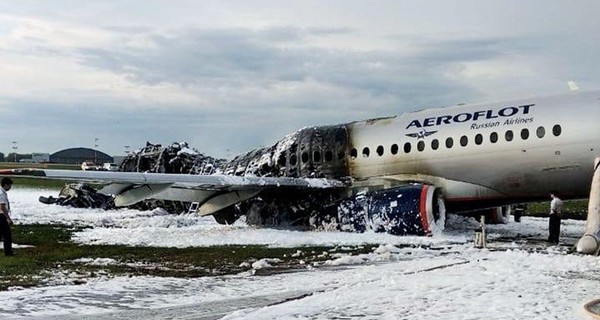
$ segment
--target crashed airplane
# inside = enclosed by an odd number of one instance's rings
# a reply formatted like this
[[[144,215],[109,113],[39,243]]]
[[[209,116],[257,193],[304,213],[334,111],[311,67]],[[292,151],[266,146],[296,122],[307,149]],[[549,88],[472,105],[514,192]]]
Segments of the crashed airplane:
[[[546,200],[550,190],[558,190],[565,199],[588,197],[594,169],[594,159],[600,155],[600,141],[596,138],[600,133],[600,91],[591,91],[494,103],[455,106],[417,111],[396,116],[329,126],[307,127],[285,137],[272,146],[254,150],[228,161],[215,164],[205,174],[183,174],[157,170],[153,172],[94,172],[34,169],[0,170],[1,175],[22,175],[45,178],[101,182],[105,185],[99,192],[111,196],[116,206],[128,206],[146,199],[181,201],[192,204],[192,209],[203,215],[213,215],[219,223],[232,223],[243,214],[251,224],[321,227],[335,225],[339,230],[362,231],[369,229],[397,234],[428,235],[437,227],[443,227],[444,212],[462,214],[524,202]]]

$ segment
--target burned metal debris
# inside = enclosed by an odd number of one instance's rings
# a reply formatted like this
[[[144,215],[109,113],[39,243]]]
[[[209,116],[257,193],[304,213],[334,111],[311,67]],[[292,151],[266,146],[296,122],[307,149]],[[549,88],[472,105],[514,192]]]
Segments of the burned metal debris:
[[[190,148],[186,142],[178,143],[174,143],[167,147],[157,144],[152,144],[147,141],[146,146],[135,152],[130,154],[124,159],[119,168],[119,171],[132,172],[176,173],[187,174],[210,174],[215,173],[215,170],[227,162],[225,159],[218,159],[204,155],[195,150]]]
[[[59,193],[58,198],[52,197],[53,196],[46,197],[40,196],[39,201],[46,204],[56,204],[66,206],[70,206],[78,208],[101,208],[106,210],[115,208],[113,200],[111,196],[106,195],[99,193],[97,193],[95,189],[89,185],[82,183],[75,184],[68,184],[63,187]]]
[[[167,147],[147,142],[145,147],[128,155],[120,165],[119,171],[192,174],[211,174],[226,162],[224,159],[217,159],[206,156],[189,147],[187,143],[174,143]],[[94,208],[111,209],[115,208],[113,197],[99,193],[91,185],[81,183],[77,184],[66,184],[57,197],[40,197],[38,201],[48,204],[55,204],[83,208]],[[190,203],[185,202],[149,199],[127,207],[132,209],[147,210],[162,208],[171,213],[180,213],[189,211]]]
[[[227,175],[273,177],[301,177],[342,179],[350,174],[347,162],[348,148],[348,129],[345,125],[304,128],[283,138],[271,147],[259,148],[237,157],[230,161],[206,156],[189,147],[186,143],[174,143],[166,147],[156,144],[147,143],[145,147],[127,156],[120,165],[119,171],[190,174],[209,174],[218,173]],[[233,223],[240,215],[246,215],[248,224],[276,226],[280,225],[305,226],[323,225],[331,215],[335,215],[335,204],[346,195],[338,190],[303,190],[299,192],[275,189],[261,192],[258,196],[224,208],[212,214],[219,223]],[[108,205],[103,203],[104,199],[95,196],[94,188],[79,188],[71,192],[65,192],[65,199],[59,199],[54,203],[69,205],[79,205],[98,208],[112,208],[115,204]],[[159,207],[173,213],[189,212],[191,203],[149,199],[129,207],[139,209],[151,209]]]

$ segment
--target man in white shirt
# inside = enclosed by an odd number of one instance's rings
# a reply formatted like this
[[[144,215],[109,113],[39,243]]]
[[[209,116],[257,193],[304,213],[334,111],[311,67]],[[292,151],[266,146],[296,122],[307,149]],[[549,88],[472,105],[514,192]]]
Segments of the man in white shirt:
[[[12,248],[12,236],[10,227],[13,223],[13,222],[10,216],[10,204],[6,192],[11,189],[13,182],[11,178],[3,177],[0,181],[0,238],[2,238],[4,246],[4,252],[5,256],[10,256],[14,255]]]
[[[559,240],[560,233],[561,217],[563,203],[561,199],[558,197],[557,193],[553,191],[550,195],[552,199],[551,203],[551,207],[549,221],[549,235],[548,242],[558,244]]]

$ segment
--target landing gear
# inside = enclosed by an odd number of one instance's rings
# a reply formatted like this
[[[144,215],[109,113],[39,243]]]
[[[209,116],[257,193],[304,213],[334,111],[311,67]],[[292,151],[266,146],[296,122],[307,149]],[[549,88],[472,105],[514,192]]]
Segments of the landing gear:
[[[600,251],[600,167],[600,158],[595,158],[595,168],[591,186],[588,208],[588,212],[586,226],[584,235],[578,242],[576,248],[577,252],[584,254],[588,254],[599,255]]]

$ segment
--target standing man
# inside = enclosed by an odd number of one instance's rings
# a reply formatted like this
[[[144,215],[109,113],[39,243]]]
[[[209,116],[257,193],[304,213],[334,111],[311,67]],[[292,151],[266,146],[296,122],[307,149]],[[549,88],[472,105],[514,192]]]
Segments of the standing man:
[[[11,178],[3,177],[0,181],[0,236],[3,240],[4,248],[4,252],[5,256],[10,256],[14,255],[12,248],[12,236],[10,226],[14,223],[10,217],[10,204],[6,192],[11,189],[13,182]]]
[[[563,203],[556,192],[552,191],[550,195],[552,199],[551,203],[549,223],[549,235],[548,242],[558,244],[559,240],[560,232],[561,219],[561,215]]]

